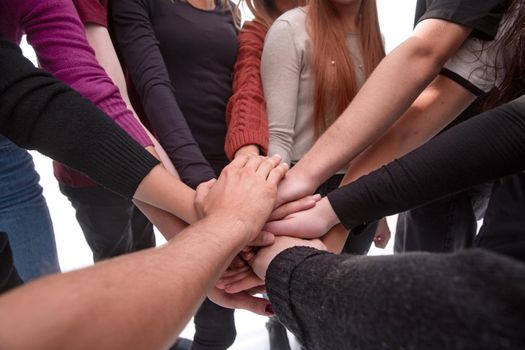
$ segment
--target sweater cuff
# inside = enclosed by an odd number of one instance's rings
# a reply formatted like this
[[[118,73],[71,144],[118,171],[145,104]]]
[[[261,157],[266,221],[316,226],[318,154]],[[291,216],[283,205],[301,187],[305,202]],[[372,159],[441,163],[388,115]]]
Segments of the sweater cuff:
[[[329,201],[331,206],[341,223],[348,231],[353,229],[367,224],[367,222],[359,221],[353,219],[348,213],[351,212],[355,214],[355,212],[347,210],[351,204],[346,195],[345,189],[343,190],[346,186],[338,189],[327,194],[327,198]]]
[[[139,185],[142,181],[159,162],[157,159],[131,139],[123,130],[116,128],[112,134],[96,145],[92,161],[95,164],[85,164],[91,178],[103,186],[128,199],[132,199]],[[101,163],[102,159],[110,163],[106,164]]]
[[[303,262],[312,257],[329,253],[308,247],[294,247],[285,250],[275,257],[269,266],[266,276],[266,289],[273,309],[280,321],[304,344],[305,337],[296,317],[293,302],[293,292],[291,289],[294,272]]]
[[[253,144],[259,147],[263,155],[267,155],[268,151],[268,134],[252,131],[244,131],[231,134],[227,137],[225,145],[225,151],[228,158],[231,161],[234,157],[236,152],[242,147],[248,145]]]

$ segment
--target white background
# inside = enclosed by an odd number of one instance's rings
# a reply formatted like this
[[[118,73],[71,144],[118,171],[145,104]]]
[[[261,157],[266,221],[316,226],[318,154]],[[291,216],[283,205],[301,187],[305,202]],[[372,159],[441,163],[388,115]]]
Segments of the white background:
[[[52,216],[57,243],[60,263],[63,271],[67,271],[89,265],[93,263],[91,252],[85,241],[82,233],[74,215],[74,211],[65,197],[59,192],[57,183],[53,175],[50,160],[36,152],[32,152],[37,169],[41,177],[41,183]],[[377,0],[378,5],[381,29],[385,38],[387,52],[394,48],[410,34],[412,27],[416,0]],[[257,316],[243,311],[236,311],[236,319],[238,335],[232,350],[264,350],[268,349],[267,335],[264,325],[266,318]],[[22,46],[25,55],[36,63],[35,55],[31,48],[24,42]],[[370,254],[387,254],[392,252],[392,238],[386,250],[372,249]],[[193,332],[193,326],[191,322],[184,331],[182,335],[191,339]],[[394,229],[395,218],[389,218],[389,223],[392,230]],[[157,233],[157,243],[162,244],[165,240]],[[298,345],[294,344],[294,349],[298,349]]]

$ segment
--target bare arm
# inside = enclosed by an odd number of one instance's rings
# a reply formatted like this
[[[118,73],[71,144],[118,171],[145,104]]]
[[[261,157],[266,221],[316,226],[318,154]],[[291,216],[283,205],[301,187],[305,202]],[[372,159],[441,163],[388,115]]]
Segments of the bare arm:
[[[162,248],[131,254],[75,272],[49,277],[16,289],[0,298],[0,347],[8,349],[32,349],[37,344],[40,349],[160,349],[168,346],[182,329],[214,283],[235,255],[256,236],[272,209],[275,201],[277,185],[284,174],[285,167],[275,167],[278,162],[275,158],[268,159],[240,157],[225,170],[210,193],[206,206],[207,218],[187,229]],[[140,185],[138,192],[149,192],[154,185],[144,180]],[[231,204],[231,195],[237,200]]]
[[[437,134],[467,108],[475,100],[476,96],[460,85],[448,78],[439,75],[422,93],[403,115],[388,131],[384,136],[354,159],[343,181],[342,185],[349,183],[391,161],[402,156],[426,142]]]
[[[449,22],[437,19],[428,19],[419,23],[414,30],[412,36],[399,46],[382,61],[349,106],[338,119],[319,139],[305,156],[287,175],[280,188],[279,203],[285,202],[310,193],[321,183],[378,139],[397,121],[417,97],[435,77],[443,65],[457,50],[470,33],[471,29]]]
[[[438,76],[430,86],[426,88],[407,111],[392,127],[384,136],[354,159],[343,180],[341,186],[352,182],[378,168],[402,156],[426,142],[440,131],[454,119],[475,100],[475,95],[453,81],[443,76]],[[339,223],[331,229],[322,239],[329,251],[337,253],[341,252],[348,237],[348,231]]]

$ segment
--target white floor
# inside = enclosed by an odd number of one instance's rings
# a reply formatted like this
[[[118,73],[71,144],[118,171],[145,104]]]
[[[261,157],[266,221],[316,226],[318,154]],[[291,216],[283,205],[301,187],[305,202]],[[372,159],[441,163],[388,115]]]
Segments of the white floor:
[[[91,252],[86,243],[80,228],[75,218],[73,209],[67,199],[59,192],[57,183],[52,173],[51,160],[35,152],[32,152],[36,167],[41,177],[41,183],[52,216],[57,243],[60,263],[63,271],[68,271],[93,264]],[[235,344],[230,348],[234,350],[269,350],[267,333],[265,327],[266,318],[241,310],[236,311],[237,337]],[[384,251],[372,247],[371,254],[387,254],[392,252],[392,240]],[[183,331],[182,336],[192,339],[194,330],[192,322]],[[292,350],[298,350],[299,346],[295,342],[291,336]],[[162,236],[157,234],[157,242],[161,244],[165,242]],[[395,218],[389,218],[389,223],[392,230]]]

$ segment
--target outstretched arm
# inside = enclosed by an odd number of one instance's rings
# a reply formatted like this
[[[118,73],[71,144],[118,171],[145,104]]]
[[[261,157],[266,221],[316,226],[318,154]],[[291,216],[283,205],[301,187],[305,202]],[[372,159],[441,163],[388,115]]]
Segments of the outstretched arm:
[[[349,106],[327,131],[322,135],[310,150],[290,171],[280,187],[279,194],[279,203],[283,203],[312,193],[317,186],[345,165],[386,132],[401,116],[423,90],[436,76],[443,65],[457,50],[472,30],[454,23],[438,19],[427,19],[418,24],[409,38],[383,59]]]
[[[410,209],[489,180],[512,174],[525,168],[525,95],[513,101],[454,127],[403,157],[359,179],[332,192],[318,202],[314,208],[290,216],[281,221],[270,223],[265,228],[274,234],[291,235],[306,233],[311,237],[317,237],[325,232],[317,228],[331,227],[341,221],[348,230],[386,216]]]
[[[424,253],[376,257],[339,256],[308,248],[300,247],[286,250],[273,259],[266,274],[266,287],[273,309],[281,322],[297,336],[303,345],[309,349],[380,348],[386,344],[393,348],[457,348],[460,344],[475,348],[498,348],[506,344],[510,347],[520,347],[525,340],[521,327],[525,319],[523,312],[508,312],[524,308],[525,283],[522,277],[525,272],[525,266],[517,261],[488,252],[475,250],[444,255]],[[273,247],[263,249],[255,259],[254,265],[259,274],[263,274],[271,256]]]
[[[43,349],[162,349],[171,344],[203,300],[207,292],[239,251],[256,236],[273,208],[276,196],[277,185],[286,170],[276,158],[240,157],[228,166],[208,195],[205,206],[206,218],[182,232],[164,247],[131,254],[98,264],[91,268],[46,278],[14,290],[0,298],[0,347],[8,349],[30,349],[36,346]],[[262,309],[267,305],[267,301],[260,300]]]

